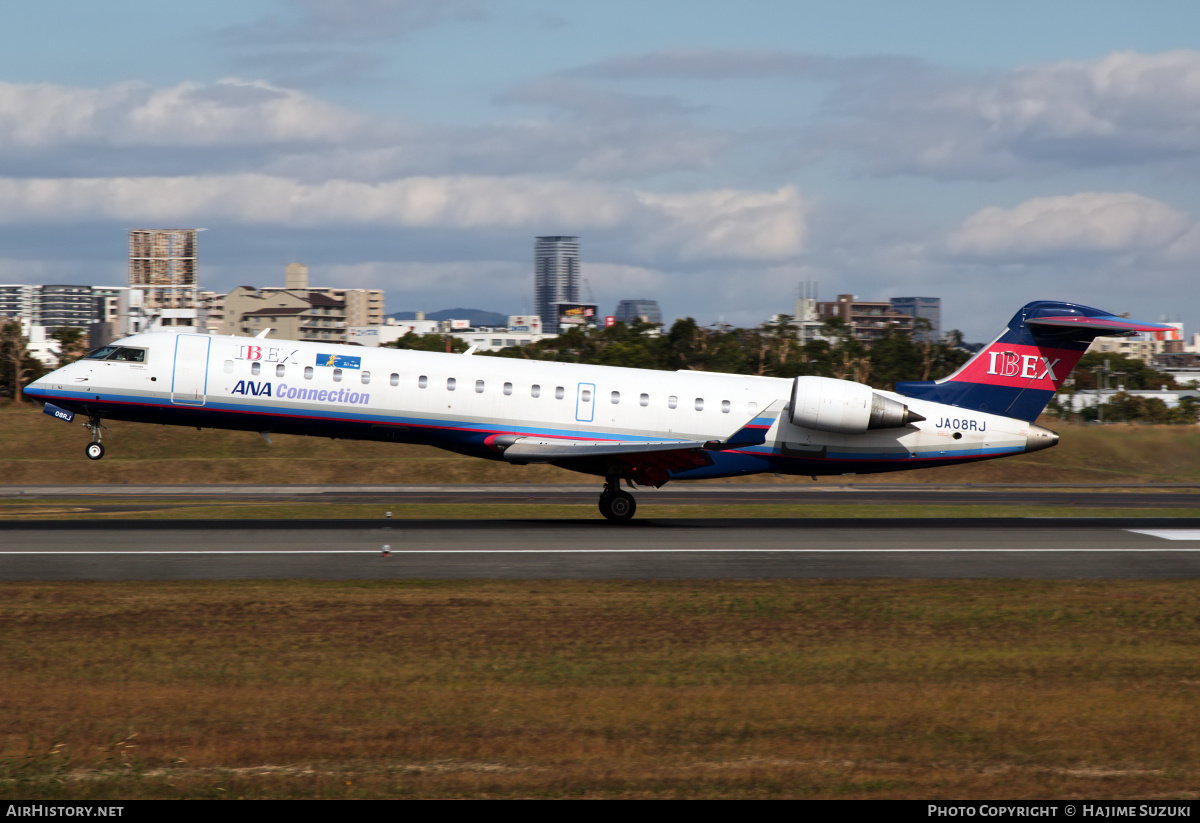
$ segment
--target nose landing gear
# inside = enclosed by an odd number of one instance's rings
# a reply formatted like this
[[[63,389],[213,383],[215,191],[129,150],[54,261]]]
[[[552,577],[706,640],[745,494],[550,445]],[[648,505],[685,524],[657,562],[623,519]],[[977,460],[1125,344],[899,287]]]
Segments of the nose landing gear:
[[[619,488],[619,478],[611,477],[606,480],[604,488],[599,499],[599,509],[602,515],[611,522],[624,523],[632,519],[636,511],[636,501],[633,496]]]
[[[101,441],[101,428],[108,432],[111,440],[111,433],[103,424],[100,417],[92,415],[88,417],[87,422],[83,423],[83,426],[88,429],[91,434],[92,440],[85,448],[85,453],[88,458],[92,460],[99,460],[105,455],[105,449]]]

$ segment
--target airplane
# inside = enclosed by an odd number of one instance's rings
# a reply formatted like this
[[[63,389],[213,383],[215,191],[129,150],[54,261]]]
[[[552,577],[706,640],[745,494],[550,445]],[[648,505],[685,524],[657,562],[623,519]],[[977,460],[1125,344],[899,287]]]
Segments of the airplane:
[[[903,382],[888,392],[855,382],[816,376],[789,379],[691,371],[664,371],[436,353],[274,339],[159,332],[137,334],[114,342],[29,384],[24,393],[44,403],[44,412],[69,423],[78,414],[91,434],[85,455],[96,461],[105,455],[101,432],[106,420],[257,431],[348,439],[427,444],[463,454],[516,464],[546,463],[604,478],[598,509],[609,521],[626,522],[634,516],[637,501],[619,485],[660,487],[670,480],[721,478],[768,472],[791,475],[851,475],[960,464],[1037,451],[1057,445],[1058,434],[1034,422],[1095,337],[1169,329],[1073,303],[1037,300],[1021,308],[998,337],[953,374],[937,381]]]

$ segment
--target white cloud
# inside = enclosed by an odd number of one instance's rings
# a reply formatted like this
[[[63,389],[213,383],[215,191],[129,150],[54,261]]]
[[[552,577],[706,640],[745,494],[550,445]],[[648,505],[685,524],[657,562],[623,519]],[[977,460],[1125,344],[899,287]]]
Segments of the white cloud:
[[[944,177],[998,177],[1011,174],[1035,173],[1048,167],[1091,168],[1185,159],[1194,162],[1200,153],[1200,51],[1178,50],[1159,54],[1115,52],[1092,61],[1073,61],[1026,67],[1003,74],[977,78],[930,72],[881,75],[844,84],[831,94],[823,121],[808,132],[797,151],[797,157],[810,158],[816,150],[851,152],[871,171],[882,174],[913,173]]]
[[[540,233],[560,226],[575,231],[619,228],[643,247],[689,258],[722,257],[777,260],[802,250],[808,206],[792,186],[771,192],[728,190],[653,195],[619,187],[527,177],[415,177],[377,183],[337,180],[311,184],[256,173],[202,177],[144,178],[36,179],[0,178],[0,223],[118,220],[141,222],[202,222],[220,218],[250,224],[309,227],[333,224],[469,230],[514,229]]]
[[[804,246],[809,205],[791,185],[772,191],[717,190],[679,194],[643,194],[640,199],[649,207],[666,215],[672,222],[658,239],[677,248],[684,259],[728,257],[750,259],[778,259],[799,254]]]
[[[695,111],[670,98],[603,92],[560,79],[528,84],[496,98],[499,104],[549,109],[549,115],[517,117],[474,126],[421,124],[360,114],[306,93],[255,80],[231,78],[208,84],[187,82],[163,89],[130,82],[99,88],[0,83],[0,174],[83,176],[150,170],[155,174],[216,173],[252,169],[259,172],[309,180],[336,178],[371,180],[419,174],[514,174],[567,172],[592,179],[617,179],[710,168],[733,140],[730,134],[694,125],[688,118]]]
[[[125,83],[99,89],[74,88],[48,84],[16,84],[0,82],[0,147],[45,150],[65,145],[87,143],[114,146],[175,146],[182,147],[259,144],[328,143],[345,141],[366,127],[366,118],[303,93],[255,81],[228,79],[211,84],[187,82],[159,90],[139,83]]]
[[[994,207],[983,209],[969,218],[948,239],[946,246],[952,254],[1017,260],[1061,255],[1155,253],[1172,244],[1196,224],[1194,218],[1162,202],[1131,193],[1084,192],[1072,195],[1031,199],[1009,209]]]
[[[657,269],[642,266],[610,262],[595,262],[584,256],[582,263],[582,276],[586,280],[594,298],[603,305],[614,304],[622,299],[655,299],[660,294],[666,294],[674,289],[667,274]]]

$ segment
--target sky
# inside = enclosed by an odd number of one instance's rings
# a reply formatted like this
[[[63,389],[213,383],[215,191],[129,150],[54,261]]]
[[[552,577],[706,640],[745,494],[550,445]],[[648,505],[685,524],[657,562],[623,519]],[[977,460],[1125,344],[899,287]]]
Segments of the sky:
[[[755,326],[777,313],[791,313],[801,283],[815,282],[820,299],[941,296],[944,325],[978,342],[993,337],[1020,306],[1034,299],[1060,299],[1200,330],[1200,7],[1190,0],[986,3],[954,1],[643,0],[585,4],[523,0],[216,0],[204,3],[46,1],[7,8],[0,36],[0,283],[126,284],[129,228],[200,227],[200,288],[281,285],[286,263],[305,262],[313,285],[385,289],[388,312],[468,307],[519,315],[533,311],[533,238],[561,234],[580,236],[585,296],[610,314],[620,299],[657,299],[665,317]]]

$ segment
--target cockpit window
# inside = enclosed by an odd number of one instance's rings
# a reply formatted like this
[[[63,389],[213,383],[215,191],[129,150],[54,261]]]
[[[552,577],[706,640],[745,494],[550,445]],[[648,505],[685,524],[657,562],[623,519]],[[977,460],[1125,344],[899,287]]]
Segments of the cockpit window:
[[[85,359],[91,359],[145,363],[146,349],[138,348],[113,346],[109,345],[98,349],[87,355]]]

